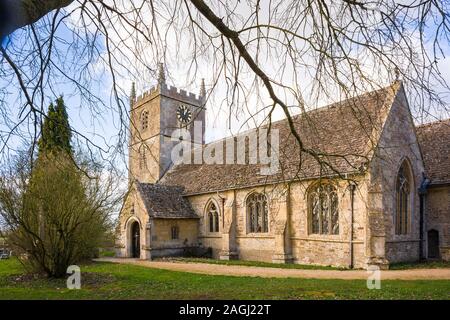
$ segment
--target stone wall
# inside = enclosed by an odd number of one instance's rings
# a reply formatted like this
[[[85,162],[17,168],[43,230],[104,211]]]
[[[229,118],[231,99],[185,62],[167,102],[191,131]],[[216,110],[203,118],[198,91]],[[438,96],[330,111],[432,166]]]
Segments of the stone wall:
[[[161,111],[160,96],[157,91],[151,91],[153,93],[138,101],[133,107],[130,114],[130,130],[131,136],[129,150],[129,175],[132,179],[136,179],[141,182],[154,182],[159,179],[161,172],[159,164],[160,152],[160,131]],[[141,125],[141,116],[144,111],[148,111],[148,127],[144,130]],[[141,168],[140,163],[140,149],[146,147],[146,162],[145,166]]]
[[[193,248],[198,247],[198,219],[151,219],[150,224],[150,232],[151,236],[150,245],[150,254],[151,258],[162,256],[176,256],[185,254],[189,248]],[[178,239],[172,239],[172,227],[178,227],[179,233]]]
[[[117,233],[116,248],[116,256],[121,257],[131,257],[131,224],[135,221],[139,222],[140,230],[140,259],[149,259],[148,247],[149,243],[148,230],[149,217],[141,198],[133,185],[132,185],[121,212],[119,216],[119,221]]]
[[[440,187],[433,187],[428,189],[425,202],[425,210],[426,226],[425,230],[427,235],[429,230],[435,230],[439,232],[439,244],[440,258],[449,261],[450,259],[450,186],[444,186]],[[427,250],[427,245],[424,246]]]
[[[339,207],[339,235],[322,235],[310,234],[309,226],[310,220],[308,214],[308,204],[307,200],[308,188],[317,181],[311,181],[300,183],[294,183],[291,188],[291,218],[292,224],[291,235],[294,261],[303,264],[309,264],[330,265],[346,267],[350,266],[351,262],[350,250],[351,242],[351,236],[350,232],[351,228],[352,213],[351,206],[351,192],[349,188],[349,182],[344,180],[333,181],[338,193]],[[363,267],[364,255],[363,247],[365,232],[365,215],[366,209],[364,189],[365,189],[365,180],[361,177],[353,177],[356,181],[358,185],[354,193],[353,206],[353,263],[354,267]]]
[[[350,253],[350,241],[351,201],[348,181],[342,180],[331,181],[338,189],[339,203],[339,217],[340,230],[339,235],[317,235],[309,234],[308,225],[307,192],[309,186],[317,182],[316,180],[296,182],[289,186],[283,185],[250,188],[224,192],[190,196],[189,199],[195,211],[200,218],[199,225],[199,239],[203,246],[212,247],[214,258],[238,258],[244,260],[249,260],[273,262],[293,262],[303,264],[312,264],[348,267],[351,262]],[[353,261],[354,267],[364,267],[365,259],[365,249],[364,245],[366,221],[365,184],[363,177],[352,177],[359,183],[354,193],[353,214]],[[263,192],[269,197],[269,232],[253,234],[248,232],[248,225],[246,207],[246,197],[254,192]],[[221,221],[219,233],[209,233],[207,227],[205,218],[206,214],[205,210],[210,200],[214,201],[219,209]]]
[[[205,109],[203,103],[203,98],[191,93],[163,84],[160,86],[155,86],[136,99],[130,113],[130,131],[131,137],[129,151],[129,175],[141,182],[154,183],[169,169],[172,164],[171,154],[173,146],[180,141],[171,141],[172,134],[175,130],[181,128],[177,118],[177,110],[181,103],[190,107],[193,115],[192,121],[201,121],[199,137],[195,137],[194,130],[194,126],[190,124],[187,127],[189,130],[193,144],[198,146],[204,143],[205,121]],[[147,161],[145,168],[140,168],[140,156],[139,151],[142,146],[146,146],[148,150],[146,155]],[[145,130],[141,124],[141,116],[145,110],[148,112],[148,126]]]
[[[389,111],[384,125],[381,130],[370,170],[370,184],[369,195],[373,210],[369,210],[369,259],[368,263],[385,264],[395,262],[419,260],[419,227],[420,214],[418,188],[420,184],[424,170],[422,158],[415,131],[414,125],[403,89],[400,89]],[[410,213],[407,235],[395,235],[396,191],[397,177],[401,164],[405,162],[410,172]]]
[[[116,255],[119,257],[131,257],[131,224],[135,221],[139,222],[140,230],[140,259],[150,259],[164,255],[179,255],[183,253],[185,248],[199,247],[198,232],[198,219],[156,219],[150,218],[139,194],[136,190],[134,186],[132,186],[126,200],[119,217],[119,221],[117,233],[118,238],[116,242]],[[176,225],[179,231],[179,235],[178,239],[171,239],[171,228]]]

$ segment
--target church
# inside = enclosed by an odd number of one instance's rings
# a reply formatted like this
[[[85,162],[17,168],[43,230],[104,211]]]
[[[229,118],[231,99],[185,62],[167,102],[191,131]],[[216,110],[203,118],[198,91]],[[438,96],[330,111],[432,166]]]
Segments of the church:
[[[422,259],[450,259],[450,119],[415,127],[403,84],[398,81],[387,87],[291,117],[303,145],[301,149],[286,120],[273,122],[270,129],[278,131],[279,147],[279,170],[275,174],[261,175],[261,163],[173,163],[171,155],[176,142],[170,137],[174,129],[183,127],[191,133],[192,149],[206,150],[213,142],[205,145],[205,88],[203,82],[198,95],[167,85],[161,70],[157,85],[137,98],[133,90],[130,100],[129,189],[120,213],[116,256],[145,259],[172,256],[205,255],[224,260],[236,259],[272,262],[338,266],[348,268],[366,268],[373,264],[385,270],[392,263],[415,261]],[[236,143],[236,136],[226,140]],[[303,150],[316,150],[314,155]],[[247,150],[246,157],[250,157],[252,151]],[[250,136],[251,130],[241,134]],[[193,127],[194,120],[201,125]]]

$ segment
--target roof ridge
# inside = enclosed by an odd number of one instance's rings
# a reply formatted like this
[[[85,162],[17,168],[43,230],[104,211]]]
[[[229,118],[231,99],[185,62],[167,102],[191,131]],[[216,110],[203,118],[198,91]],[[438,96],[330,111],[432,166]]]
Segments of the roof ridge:
[[[373,94],[384,91],[390,89],[395,87],[393,86],[400,85],[393,91],[396,92],[400,87],[401,81],[397,81],[389,85],[375,90],[365,92],[355,96],[339,101],[335,102],[313,109],[309,110],[304,113],[294,115],[290,115],[293,120],[301,117],[302,116],[314,113],[319,112],[325,111],[336,107],[343,106],[350,101],[360,98],[364,98]],[[250,132],[270,124],[266,123],[254,128],[251,128],[237,134],[228,136],[215,140],[209,142],[205,144],[194,149],[202,148],[204,146],[208,145],[243,135],[248,132]],[[285,118],[275,121],[270,123],[271,126],[275,125],[287,120],[286,116]]]
[[[418,128],[426,127],[435,125],[442,124],[448,122],[450,126],[450,118],[446,118],[448,119],[441,119],[433,121],[426,123],[421,124],[416,126]]]

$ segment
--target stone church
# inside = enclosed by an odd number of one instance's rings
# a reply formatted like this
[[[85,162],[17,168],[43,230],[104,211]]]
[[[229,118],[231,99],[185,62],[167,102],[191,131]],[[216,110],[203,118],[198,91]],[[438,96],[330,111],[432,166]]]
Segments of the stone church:
[[[328,265],[352,268],[364,268],[374,264],[386,269],[392,263],[430,259],[450,260],[450,119],[418,126],[414,125],[405,91],[400,81],[390,86],[292,117],[295,127],[306,149],[316,150],[316,156],[301,150],[285,119],[271,124],[279,133],[279,171],[272,175],[260,175],[261,164],[205,164],[172,164],[171,151],[175,143],[170,137],[173,130],[182,126],[193,132],[192,120],[201,121],[200,135],[191,135],[194,148],[205,149],[205,90],[203,82],[198,95],[168,86],[161,71],[158,84],[140,97],[131,95],[129,158],[129,190],[119,217],[117,249],[117,256],[150,259],[159,257],[209,253],[216,259],[237,259],[286,263]]]

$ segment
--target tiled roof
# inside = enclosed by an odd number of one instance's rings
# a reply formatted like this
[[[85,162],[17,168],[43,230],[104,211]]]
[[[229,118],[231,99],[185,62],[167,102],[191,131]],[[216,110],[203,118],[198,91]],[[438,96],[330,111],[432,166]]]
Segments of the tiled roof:
[[[152,218],[197,218],[197,216],[194,212],[188,200],[184,197],[182,195],[184,191],[182,187],[176,186],[168,186],[157,184],[141,183],[137,182],[137,189],[143,200],[148,213]]]
[[[330,163],[333,169],[326,165],[322,164],[306,152],[300,152],[299,144],[291,132],[286,119],[272,123],[271,129],[279,129],[280,145],[280,170],[278,174],[272,175],[260,175],[261,165],[213,164],[184,164],[176,165],[168,171],[161,181],[162,184],[183,186],[187,194],[205,193],[229,189],[248,187],[296,179],[306,179],[335,174],[335,170],[341,173],[352,173],[363,169],[367,164],[376,141],[371,141],[374,127],[382,127],[382,114],[386,114],[386,107],[390,107],[401,84],[397,82],[391,86],[346,100],[293,117],[293,121],[305,148],[313,150],[321,154],[321,160]]]
[[[422,152],[424,161],[426,175],[430,179],[432,184],[446,183],[450,182],[450,119],[439,121],[423,125],[417,127],[417,134]]]

